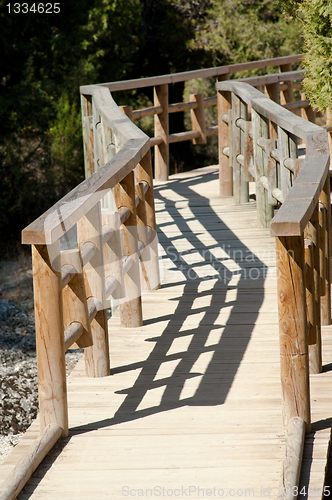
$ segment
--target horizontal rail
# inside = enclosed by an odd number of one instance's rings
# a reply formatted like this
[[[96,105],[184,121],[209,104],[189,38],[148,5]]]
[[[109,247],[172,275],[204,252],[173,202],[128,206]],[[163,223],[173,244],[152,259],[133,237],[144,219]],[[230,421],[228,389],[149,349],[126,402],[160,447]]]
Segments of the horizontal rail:
[[[143,88],[186,81],[193,79],[215,77],[223,75],[233,74],[237,72],[259,69],[287,64],[296,63],[300,61],[303,55],[299,54],[298,55],[288,56],[272,59],[268,59],[257,61],[203,69],[148,78],[144,78],[99,84],[104,87],[108,88],[111,92],[123,90],[127,90]],[[96,85],[87,85],[79,87],[81,94],[87,95],[91,95],[96,87]]]

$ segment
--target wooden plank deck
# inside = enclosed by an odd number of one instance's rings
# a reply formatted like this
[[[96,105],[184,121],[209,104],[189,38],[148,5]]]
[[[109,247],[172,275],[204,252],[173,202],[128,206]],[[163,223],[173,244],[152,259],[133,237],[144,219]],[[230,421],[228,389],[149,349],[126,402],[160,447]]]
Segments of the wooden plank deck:
[[[143,295],[144,327],[128,329],[121,328],[117,313],[109,322],[112,375],[101,379],[86,378],[82,359],[68,379],[70,437],[58,444],[44,460],[18,498],[22,499],[116,499],[136,497],[150,498],[175,496],[196,499],[212,497],[277,497],[285,442],[281,418],[278,328],[274,239],[269,236],[269,230],[256,228],[255,202],[236,206],[231,199],[219,199],[217,168],[209,167],[172,177],[170,181],[156,185],[156,205],[163,280],[161,289]],[[326,454],[331,424],[332,350],[329,329],[324,330],[324,374],[311,376],[313,432],[307,436],[301,481],[301,486],[316,488],[308,498],[316,498],[323,484]],[[6,476],[39,431],[36,421],[0,469],[0,481]]]

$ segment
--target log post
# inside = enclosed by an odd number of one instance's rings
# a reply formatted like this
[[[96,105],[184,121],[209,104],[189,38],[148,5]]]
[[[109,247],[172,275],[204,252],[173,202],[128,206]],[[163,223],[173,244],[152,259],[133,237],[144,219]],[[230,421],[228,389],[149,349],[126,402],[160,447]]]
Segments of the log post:
[[[157,229],[155,211],[152,168],[151,151],[149,150],[135,169],[135,174],[136,182],[146,182],[149,186],[149,188],[145,194],[145,201],[146,223],[152,232],[149,243],[150,245],[150,259],[148,263],[145,263],[147,275],[149,283],[149,288],[151,290],[160,288],[160,273],[159,268],[158,245]]]
[[[62,291],[60,255],[60,244],[58,240],[52,246],[52,255],[57,255],[56,260],[51,263],[47,245],[32,245],[34,294],[35,306],[36,340],[38,379],[39,411],[40,416],[41,430],[45,429],[47,425],[54,423],[59,425],[62,429],[62,437],[68,436],[68,415],[65,358],[62,298]]]
[[[280,93],[279,89],[280,85],[279,82],[274,83],[265,85],[265,94],[268,98],[272,100],[278,104],[280,104]],[[269,128],[270,138],[273,139],[277,139],[278,137],[277,125],[273,122],[270,119],[269,124]]]
[[[328,174],[322,191],[320,197],[320,202],[324,208],[323,213],[321,210],[320,223],[321,228],[320,232],[321,246],[321,263],[322,261],[321,270],[322,283],[321,314],[321,320],[323,325],[331,325],[331,286],[330,269],[331,231],[331,213],[330,190],[330,183],[329,174]]]
[[[313,302],[313,306],[315,310],[313,318],[314,322],[313,324],[315,332],[309,335],[308,341],[309,349],[309,359],[310,373],[321,373],[322,369],[321,331],[320,308],[320,276],[319,263],[320,259],[319,250],[319,221],[318,204],[305,230],[304,237],[309,239],[313,243],[312,252],[312,262],[311,264],[313,272],[313,284],[314,288],[312,296]]]
[[[91,377],[102,377],[110,375],[110,365],[107,318],[105,290],[105,282],[102,239],[101,210],[100,203],[98,203],[77,223],[78,245],[81,250],[85,242],[91,242],[96,246],[97,250],[95,254],[92,258],[85,266],[83,272],[87,298],[94,297],[97,301],[97,315],[92,319],[91,326],[91,331],[93,343],[92,347],[86,347],[84,353],[86,374]]]
[[[284,161],[289,158],[296,159],[298,155],[297,154],[297,141],[296,137],[290,134],[286,131],[280,127],[278,127],[278,148],[280,156],[279,186],[283,194],[284,200],[289,192],[291,188],[292,184],[292,174],[289,169],[284,166]]]
[[[316,343],[317,336],[316,333],[316,318],[315,295],[314,270],[314,245],[310,239],[305,239],[305,253],[306,271],[305,275],[306,293],[307,314],[308,324],[308,345],[312,345]],[[311,372],[311,366],[310,369]]]
[[[240,203],[245,203],[249,201],[249,185],[247,177],[247,170],[243,161],[240,165]],[[244,101],[240,100],[240,118],[244,120],[248,125],[248,109],[247,105]],[[244,159],[245,158],[246,138],[246,132],[240,129],[240,151]]]
[[[133,106],[120,106],[120,108],[131,121],[133,121]]]
[[[241,166],[236,157],[241,153],[241,131],[236,122],[241,116],[241,101],[239,97],[233,93],[232,94],[232,146],[233,168],[233,194],[235,203],[241,203]]]
[[[169,177],[169,126],[168,103],[168,87],[167,83],[162,85],[158,85],[154,87],[154,106],[161,106],[163,110],[162,113],[154,115],[155,131],[155,137],[161,137],[163,142],[160,144],[155,146],[155,179],[159,181],[166,181]]]
[[[83,140],[84,154],[85,176],[87,179],[95,171],[94,166],[94,143],[93,128],[92,105],[92,96],[87,96],[81,95],[82,124],[83,128]]]
[[[291,80],[288,80],[283,82],[287,85],[287,89],[282,91],[281,96],[281,105],[293,102],[294,99],[293,94],[293,81]],[[289,63],[288,64],[280,65],[279,69],[281,73],[284,72],[288,72],[292,71],[292,65],[293,64]]]
[[[206,133],[205,113],[204,100],[204,94],[190,94],[190,102],[196,102],[199,106],[195,109],[190,109],[191,117],[192,130],[200,133],[200,136],[194,139],[193,140],[193,144],[207,144]]]
[[[83,270],[82,261],[79,249],[74,249],[61,252],[61,266],[70,265],[74,266],[77,272],[76,274],[64,288],[62,292],[63,302],[64,326],[65,331],[73,322],[80,322],[83,328],[83,333],[72,347],[73,348],[82,348],[90,346],[93,344],[90,325],[85,285],[83,275]]]
[[[126,256],[130,257],[134,262],[131,268],[124,278],[126,294],[126,297],[120,301],[120,312],[122,325],[128,327],[138,327],[143,325],[140,276],[138,253],[137,218],[136,217],[135,191],[135,185],[134,172],[132,171],[118,184],[114,187],[114,195],[117,208],[126,207],[130,209],[130,215],[123,225],[123,250]]]
[[[309,373],[309,368],[307,338],[306,295],[304,270],[305,266],[304,251],[304,241],[303,236],[276,237],[277,269],[278,305],[279,315],[280,351],[283,419],[285,427],[292,417],[299,416],[306,422],[306,431],[310,432],[311,425],[310,418]]]
[[[258,227],[268,227],[273,217],[273,206],[268,203],[268,193],[260,183],[260,178],[265,175],[267,175],[267,163],[266,153],[258,146],[257,141],[261,138],[268,139],[269,129],[268,120],[261,116],[252,108],[253,134],[253,141],[254,161],[256,173],[255,175],[256,189],[257,218],[258,222]]]
[[[220,194],[222,197],[233,196],[233,175],[231,162],[227,156],[223,153],[223,149],[228,146],[231,149],[229,142],[229,125],[222,120],[223,115],[228,115],[231,107],[231,92],[222,92],[218,91],[217,95],[218,103],[218,140],[219,162],[219,176]],[[229,75],[223,75],[228,77],[229,80]]]
[[[313,123],[317,122],[316,121],[316,113],[310,104],[307,108],[301,108],[301,118],[309,121]],[[306,95],[305,93],[301,93],[301,99],[302,101],[306,100]]]

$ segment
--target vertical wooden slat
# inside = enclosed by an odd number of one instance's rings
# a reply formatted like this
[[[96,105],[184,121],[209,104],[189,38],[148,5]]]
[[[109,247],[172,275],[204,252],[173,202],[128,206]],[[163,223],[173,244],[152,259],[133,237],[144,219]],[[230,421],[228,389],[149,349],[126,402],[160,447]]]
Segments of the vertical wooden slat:
[[[197,102],[198,106],[196,109],[191,109],[191,118],[192,130],[200,133],[200,137],[193,139],[193,144],[206,144],[207,141],[206,136],[205,110],[204,103],[204,94],[190,94],[190,102]]]
[[[302,118],[311,122],[314,123],[316,122],[316,113],[312,107],[310,106],[306,107],[308,108],[301,108],[301,118]],[[302,101],[306,100],[306,95],[305,93],[301,93],[301,99]]]
[[[87,299],[83,274],[82,261],[79,249],[73,249],[61,252],[61,265],[63,266],[69,264],[73,265],[77,271],[77,273],[65,287],[62,292],[63,303],[64,329],[66,329],[72,322],[78,322],[82,324],[83,328],[83,333],[72,347],[73,348],[84,348],[92,345],[92,338],[88,312]]]
[[[244,163],[240,165],[240,202],[245,203],[249,201],[249,184],[246,177],[246,171]],[[247,124],[248,118],[248,107],[245,102],[241,100],[240,103],[240,118],[244,120]],[[241,153],[245,158],[246,134],[247,133],[240,129],[240,149]]]
[[[68,417],[65,356],[62,299],[62,292],[60,256],[60,244],[58,240],[51,250],[56,259],[51,262],[47,245],[32,245],[35,312],[38,377],[39,410],[41,427],[43,430],[48,424],[57,423],[62,429],[62,437],[68,436]]]
[[[218,134],[219,168],[219,183],[220,195],[224,197],[233,195],[233,177],[232,168],[228,157],[223,154],[223,149],[228,146],[231,149],[229,142],[229,125],[222,120],[222,116],[229,113],[231,106],[231,92],[218,92],[217,94],[218,104]]]
[[[325,214],[323,227],[326,228],[321,232],[324,237],[324,248],[321,249],[323,254],[322,258],[324,261],[322,268],[325,272],[322,274],[323,280],[324,293],[322,293],[321,304],[321,318],[323,326],[331,324],[331,285],[330,268],[331,264],[330,260],[331,240],[331,213],[330,190],[330,183],[329,174],[328,174],[322,191],[320,197],[320,201],[325,209]]]
[[[85,174],[86,179],[91,176],[94,171],[94,148],[93,144],[94,140],[93,133],[93,125],[91,96],[87,96],[81,95],[82,122],[83,128],[83,142],[84,152]]]
[[[278,147],[280,158],[279,183],[279,187],[281,190],[285,199],[289,192],[291,188],[292,184],[292,175],[289,169],[284,166],[284,161],[289,158],[296,159],[298,155],[297,154],[297,145],[296,138],[280,127],[278,127]]]
[[[319,253],[319,221],[318,204],[314,210],[313,214],[305,230],[304,237],[309,238],[313,245],[313,268],[314,290],[313,299],[315,311],[314,317],[315,335],[311,338],[309,335],[309,359],[310,373],[321,373],[322,369],[321,331],[320,308],[320,279],[319,262],[320,258]]]
[[[293,81],[292,80],[288,80],[283,82],[287,85],[287,89],[281,92],[281,104],[291,103],[294,99],[293,94]],[[288,64],[280,65],[279,70],[280,68],[280,72],[288,72],[292,71],[292,65],[293,64],[289,63]]]
[[[155,179],[159,181],[164,181],[168,180],[169,174],[169,126],[168,103],[168,84],[154,86],[154,106],[161,106],[163,109],[162,113],[154,115],[155,131],[155,137],[161,137],[163,142],[155,147]]]
[[[316,331],[316,318],[315,295],[314,270],[314,245],[309,239],[305,239],[305,254],[306,270],[305,277],[306,291],[306,295],[307,315],[309,327],[308,336],[308,345],[312,345],[316,343],[317,338]]]
[[[151,228],[152,234],[149,245],[150,247],[150,258],[149,262],[145,263],[145,266],[149,282],[149,289],[158,289],[160,285],[159,259],[158,254],[158,244],[154,197],[152,168],[151,153],[149,150],[135,169],[135,176],[136,182],[146,182],[149,186],[149,188],[145,194],[145,203],[146,223],[149,228]]]
[[[121,323],[127,327],[137,327],[142,326],[143,322],[141,296],[140,272],[139,268],[138,251],[137,224],[135,198],[135,184],[134,173],[132,170],[114,189],[114,195],[117,208],[126,207],[130,209],[130,215],[123,225],[123,251],[134,260],[134,264],[124,278],[126,294],[126,298],[121,300],[120,307]]]
[[[84,276],[87,298],[92,297],[98,299],[98,311],[91,323],[91,329],[93,345],[85,348],[85,366],[87,375],[93,377],[99,377],[108,376],[110,372],[108,333],[105,290],[105,283],[102,240],[101,211],[100,203],[98,203],[77,223],[78,243],[80,250],[85,242],[90,241],[96,245],[97,250],[91,261],[84,266]]]
[[[237,161],[237,157],[241,152],[241,131],[236,122],[241,116],[241,101],[239,97],[232,93],[232,129],[231,127],[232,134],[232,147],[233,169],[233,194],[235,203],[240,203],[241,199],[241,164]]]
[[[267,165],[265,168],[265,154],[262,148],[259,147],[257,143],[258,139],[263,138],[268,139],[268,121],[257,113],[253,108],[252,110],[253,132],[253,139],[254,161],[256,172],[255,178],[256,180],[256,193],[257,215],[258,227],[268,227],[273,217],[273,206],[268,203],[268,194],[259,181],[260,177],[266,175]]]
[[[292,417],[297,416],[302,417],[306,424],[306,431],[310,432],[310,418],[309,375],[309,368],[307,338],[307,325],[305,295],[306,297],[304,270],[305,265],[304,254],[304,243],[303,236],[276,237],[277,269],[278,304],[279,318],[280,350],[283,419],[285,427]]]
[[[277,83],[267,84],[265,87],[265,94],[266,94],[268,98],[272,100],[278,104],[280,104],[280,95],[279,86],[280,86],[279,82],[275,82]],[[277,139],[278,135],[277,129],[277,125],[274,122],[270,121],[269,124],[269,128],[270,138],[273,139]]]
[[[123,298],[125,295],[123,271],[121,237],[120,232],[121,224],[119,214],[111,212],[107,209],[102,209],[102,221],[103,225],[107,225],[113,228],[115,233],[111,239],[103,245],[103,253],[105,281],[109,276],[117,280],[118,284],[112,294],[112,299],[117,300]],[[107,306],[108,304],[108,299],[107,300]]]

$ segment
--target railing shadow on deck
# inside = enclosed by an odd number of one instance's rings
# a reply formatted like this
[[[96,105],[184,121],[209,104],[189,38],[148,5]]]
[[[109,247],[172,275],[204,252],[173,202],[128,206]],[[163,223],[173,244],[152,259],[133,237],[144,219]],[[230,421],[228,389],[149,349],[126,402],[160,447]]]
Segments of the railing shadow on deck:
[[[238,288],[247,277],[248,268],[238,263],[241,269],[234,272],[225,267],[222,259],[217,259],[211,251],[211,245],[198,250],[204,259],[203,264],[209,263],[217,270],[213,276],[199,277],[192,267],[186,264],[174,245],[176,238],[185,238],[188,230],[191,245],[202,247],[202,243],[197,235],[192,232],[176,208],[176,204],[163,196],[163,185],[155,188],[159,201],[165,199],[165,210],[171,209],[179,220],[181,225],[174,219],[172,224],[177,224],[179,235],[169,240],[159,224],[159,240],[165,251],[168,258],[171,252],[175,270],[183,274],[184,279],[164,286],[183,285],[183,293],[172,300],[178,300],[175,313],[146,320],[143,324],[154,324],[157,330],[160,322],[169,321],[159,336],[147,340],[156,344],[148,358],[128,365],[111,367],[113,375],[142,368],[133,386],[115,393],[128,395],[113,417],[92,423],[93,428],[98,429],[137,419],[184,406],[208,406],[224,404],[239,366],[244,355],[264,297],[264,282],[267,269],[264,263],[244,245],[208,204],[204,205],[210,224],[221,231],[221,236],[213,235],[216,240],[215,248],[223,247],[231,260],[235,250],[243,256],[250,254],[255,261],[255,268],[259,273],[259,280],[255,274],[255,294],[256,298],[251,311],[246,314],[243,326],[234,328],[232,316],[237,315],[239,301],[225,303],[227,290]],[[180,183],[182,196],[193,194],[192,187],[202,182],[202,177],[208,181],[217,178],[217,172],[179,182],[170,180],[164,187],[176,192]],[[161,386],[166,386],[159,405],[143,409],[137,409],[148,391]],[[166,355],[174,340],[186,336],[193,336],[186,352],[170,355]],[[179,362],[170,378],[154,380],[162,363],[178,359]],[[181,399],[181,393],[187,380],[196,377],[202,377],[192,397]],[[202,353],[213,353],[204,373],[192,373],[191,370]],[[197,327],[182,331],[183,322],[192,315],[200,312],[204,314]],[[204,225],[199,208],[199,200],[207,200],[195,193],[195,203],[189,205],[195,219]],[[205,295],[211,295],[210,306],[192,309],[194,300]],[[211,330],[221,330],[220,339],[215,345],[205,346]],[[226,323],[216,323],[221,309],[232,306],[232,310]],[[70,433],[82,433],[91,431],[91,423],[71,428]],[[229,245],[222,236],[225,230],[230,231],[233,245]],[[211,280],[212,286],[207,290],[199,291],[200,283]],[[230,342],[235,343],[241,339],[235,349],[230,350]],[[233,277],[238,277],[238,283],[231,285]]]

